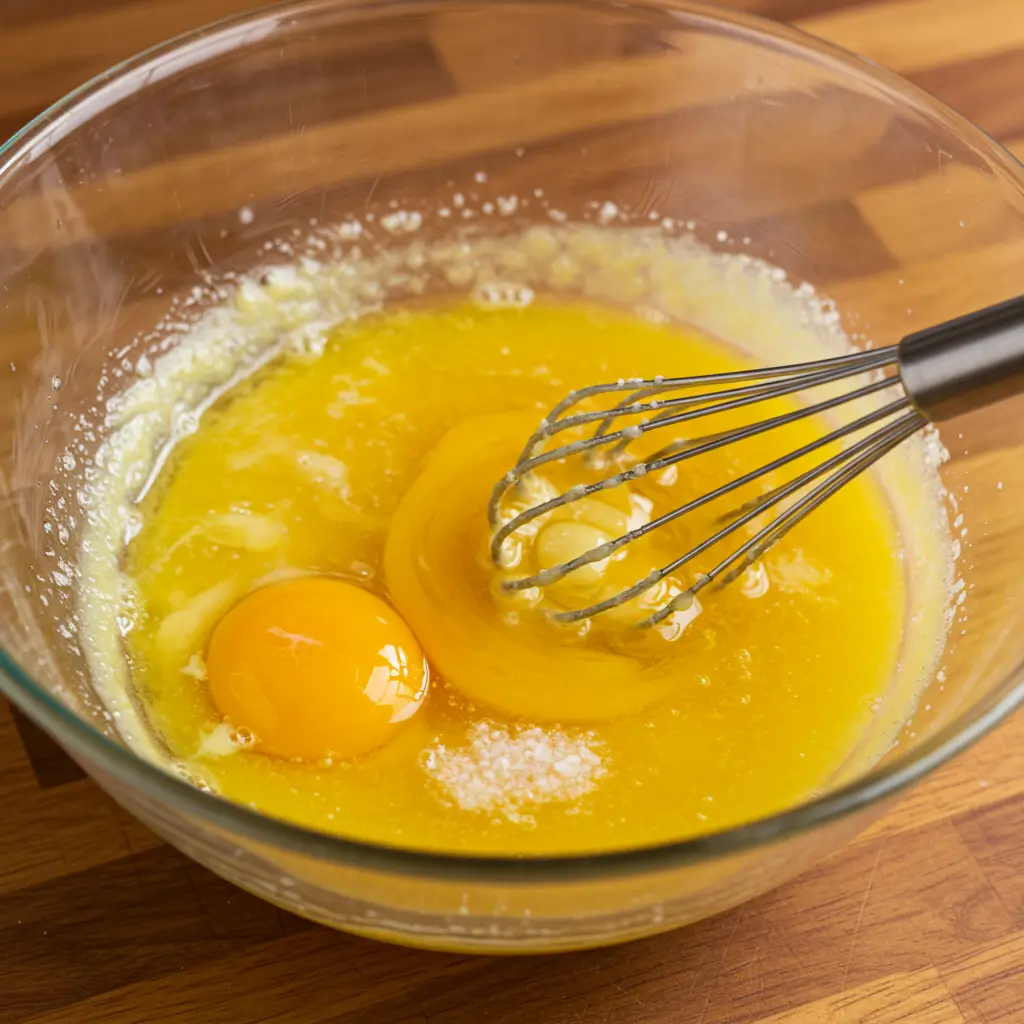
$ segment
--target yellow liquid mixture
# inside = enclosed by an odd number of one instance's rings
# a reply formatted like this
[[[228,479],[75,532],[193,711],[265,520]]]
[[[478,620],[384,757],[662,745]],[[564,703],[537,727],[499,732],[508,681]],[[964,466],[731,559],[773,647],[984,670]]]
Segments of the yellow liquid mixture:
[[[126,639],[137,694],[170,753],[222,794],[272,815],[351,837],[437,850],[509,852],[597,851],[682,838],[752,820],[795,804],[824,787],[857,751],[899,661],[907,598],[897,525],[881,489],[871,478],[858,478],[797,527],[729,587],[701,591],[698,605],[647,631],[629,627],[644,612],[638,602],[582,628],[552,625],[543,612],[584,605],[670,561],[721,525],[723,514],[799,472],[801,465],[664,527],[588,578],[517,599],[501,592],[500,581],[531,572],[583,540],[613,538],[638,515],[650,519],[823,433],[828,425],[814,418],[633,482],[520,540],[517,565],[498,572],[487,559],[486,499],[544,413],[575,386],[623,377],[714,373],[744,366],[738,354],[698,334],[599,307],[538,302],[520,310],[460,305],[388,313],[335,329],[321,355],[286,357],[237,388],[204,415],[199,430],[180,444],[142,506],[142,527],[127,551],[125,570],[136,586],[134,621]],[[321,750],[312,736],[319,699],[326,717],[350,712],[302,689],[309,679],[276,669],[272,688],[213,699],[211,672],[234,657],[259,674],[262,641],[246,644],[247,603],[262,588],[272,595],[252,615],[289,618],[275,635],[364,658],[370,677],[382,645],[352,617],[367,614],[381,631],[403,629],[402,670],[416,677],[389,697],[392,718],[373,720],[374,743],[352,745],[357,756],[291,759],[268,752],[257,730],[236,718],[249,710],[282,736],[280,751]],[[285,581],[306,575],[350,582],[392,604],[374,619],[348,587],[288,591]],[[544,467],[540,483],[554,491],[597,476],[577,459]],[[729,542],[675,574],[678,589],[752,535],[743,527]],[[635,444],[644,454],[683,435],[672,430]],[[280,716],[290,696],[315,702],[295,717]],[[429,686],[421,693],[416,643],[431,666]],[[748,412],[718,418],[711,430],[751,418]],[[322,624],[299,640],[303,613]],[[222,620],[227,640],[210,642]]]

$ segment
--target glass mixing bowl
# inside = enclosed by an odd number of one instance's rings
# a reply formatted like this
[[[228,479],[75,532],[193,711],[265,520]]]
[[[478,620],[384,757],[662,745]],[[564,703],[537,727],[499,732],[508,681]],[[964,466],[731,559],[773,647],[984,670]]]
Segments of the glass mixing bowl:
[[[941,666],[899,742],[869,773],[773,818],[690,841],[605,855],[518,859],[431,855],[351,841],[281,823],[202,791],[131,753],[98,703],[74,631],[75,558],[82,519],[76,504],[88,461],[62,455],[70,442],[95,446],[103,432],[96,399],[131,383],[143,353],[173,344],[174,323],[155,329],[176,302],[202,301],[212,276],[282,260],[282,243],[309,228],[410,204],[434,211],[419,229],[432,240],[450,230],[464,192],[482,217],[504,198],[502,230],[600,210],[686,225],[709,246],[761,256],[834,299],[852,336],[877,344],[1020,291],[1024,261],[1024,169],[974,126],[900,79],[862,60],[775,24],[687,3],[514,2],[351,2],[313,0],[237,18],[154,49],[94,80],[49,110],[0,150],[0,572],[0,689],[53,736],[113,797],[173,844],[224,877],[290,910],[341,929],[417,945],[487,951],[558,950],[620,941],[695,921],[779,884],[858,831],[906,787],[986,732],[1021,701],[1024,648],[1024,399],[949,423],[941,432],[951,456],[941,471],[961,516],[964,595]]]

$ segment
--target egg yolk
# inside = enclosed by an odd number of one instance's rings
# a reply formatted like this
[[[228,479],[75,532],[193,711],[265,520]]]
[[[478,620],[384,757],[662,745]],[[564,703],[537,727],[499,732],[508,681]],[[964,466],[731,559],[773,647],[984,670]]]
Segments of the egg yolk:
[[[615,649],[623,640],[660,648],[666,638],[624,630],[618,616],[605,617],[598,627],[610,630],[604,646],[586,645],[578,627],[558,627],[528,607],[532,595],[527,594],[517,609],[515,598],[505,598],[487,553],[490,539],[486,508],[493,480],[501,477],[536,424],[537,413],[530,411],[474,418],[453,429],[440,442],[395,512],[385,548],[384,567],[390,595],[414,630],[439,675],[476,702],[536,721],[592,722],[639,711],[672,692],[678,686],[679,666],[635,649]],[[625,588],[667,560],[637,542],[616,564],[600,568],[594,579],[584,573],[565,578],[580,606]],[[572,530],[590,541],[600,528],[571,520],[555,525],[561,545]],[[664,628],[680,631],[697,610],[677,612]],[[623,610],[639,622],[653,611],[636,600]],[[571,546],[552,555],[552,564],[581,553]],[[544,539],[555,530],[549,524],[537,536],[538,555],[544,555]],[[605,516],[617,511],[607,504]]]
[[[396,612],[381,599],[354,585],[332,578],[313,577],[296,579],[259,588],[230,610],[214,629],[206,655],[208,682],[214,703],[231,725],[254,734],[256,749],[284,758],[321,761],[330,757],[353,758],[379,747],[421,706],[429,682],[428,670],[415,637]]]

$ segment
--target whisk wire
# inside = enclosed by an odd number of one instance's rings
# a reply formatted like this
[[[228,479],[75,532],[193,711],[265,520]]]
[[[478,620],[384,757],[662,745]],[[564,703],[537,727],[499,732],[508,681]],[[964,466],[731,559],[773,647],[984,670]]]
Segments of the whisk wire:
[[[909,408],[910,402],[903,397],[792,451],[720,486],[602,545],[572,559],[536,574],[507,582],[506,589],[520,590],[554,583],[578,569],[608,557],[627,544],[637,540],[701,507],[751,483],[780,468]],[[767,508],[766,500],[774,490],[737,510],[730,519],[755,507]],[[828,469],[819,466],[816,475]],[[805,474],[806,480],[814,478]]]
[[[802,474],[769,494],[755,507],[733,518],[716,532],[667,565],[650,573],[642,580],[610,597],[585,608],[551,614],[556,621],[575,622],[621,605],[635,598],[710,549],[781,501],[797,493],[814,480],[834,470],[840,470],[798,501],[736,552],[699,579],[687,592],[692,596],[751,548],[752,544],[788,522],[792,516],[797,516],[791,526],[862,470],[849,474],[849,466],[839,469],[847,463],[865,468],[924,424],[924,419],[917,411],[909,413]],[[651,626],[666,617],[674,608],[663,609],[641,624]],[[675,606],[685,599],[685,595],[678,595]],[[547,579],[533,585],[547,585]],[[826,489],[838,479],[839,483]]]
[[[556,449],[541,456],[536,455],[536,448],[559,432],[607,418],[614,412],[613,419],[623,415],[637,415],[665,408],[671,402],[685,403],[690,406],[730,398],[738,403],[696,410],[690,416],[726,411],[772,397],[780,397],[801,389],[831,382],[893,364],[897,357],[895,347],[851,354],[799,365],[686,377],[645,379],[639,378],[577,389],[555,406],[526,443],[512,470],[496,487],[490,504],[491,524],[496,525],[498,504],[504,491],[537,465],[565,455],[564,449],[571,448],[570,454],[580,453],[612,441],[629,441],[652,429],[676,424],[686,420],[659,416],[653,421],[609,434],[600,427],[592,438]],[[783,384],[754,385],[749,389],[736,388],[708,394],[672,399],[653,407],[631,401],[632,395],[620,406],[621,412],[606,410],[562,416],[564,412],[588,398],[611,392],[638,389],[648,395],[712,384],[717,385],[780,377],[792,378]]]
[[[895,353],[889,350],[879,350],[868,353],[858,353],[815,364],[809,364],[791,375],[792,387],[780,385],[777,380],[780,375],[775,373],[758,384],[667,400],[636,409],[628,408],[637,397],[647,397],[651,391],[633,393],[607,414],[596,434],[605,434],[615,419],[651,408],[662,409],[691,406],[728,398],[748,398],[752,401],[780,397],[797,389],[810,388],[834,382],[853,375],[864,373],[866,369],[879,369],[896,361]],[[707,378],[690,378],[690,380],[702,380],[706,382]]]
[[[574,390],[554,407],[546,419],[551,423],[574,405],[593,397],[618,392],[642,389],[654,393],[712,384],[740,383],[746,381],[814,374],[831,368],[847,367],[850,373],[858,373],[889,364],[897,358],[896,346],[862,351],[801,363],[681,377],[630,378],[611,383],[592,385]]]
[[[510,535],[540,516],[564,505],[617,486],[717,449],[824,412],[868,396],[898,383],[898,378],[888,377],[870,383],[860,388],[793,411],[758,421],[753,424],[715,435],[707,440],[697,439],[681,451],[637,465],[596,482],[577,485],[518,514],[496,530],[491,542],[491,556],[500,565],[502,544]],[[489,510],[492,526],[500,520],[500,504],[507,490],[531,471],[546,463],[586,451],[600,443],[615,439],[623,431],[618,431],[599,438],[587,438],[532,457],[521,463],[494,488]],[[673,424],[694,419],[695,415],[684,413],[672,418]],[[711,410],[699,410],[696,415],[703,415]]]
[[[835,382],[851,375],[864,372],[864,364],[844,362],[852,357],[842,356],[834,361],[840,364],[827,374],[804,375],[752,393],[743,394],[743,389],[728,390],[679,400],[691,404],[709,402],[713,403],[607,433],[601,433],[536,454],[536,447],[568,426],[585,425],[608,415],[608,411],[582,414],[556,421],[549,416],[527,444],[512,470],[495,485],[489,505],[488,514],[492,526],[497,526],[500,516],[500,503],[505,493],[528,473],[545,464],[622,440],[629,441],[653,430],[679,425],[697,418],[734,410],[771,398],[782,397],[807,388]],[[899,382],[897,377],[884,377],[867,385],[870,391],[861,390],[833,400],[831,405],[816,405],[789,415],[799,418],[834,406]],[[887,350],[869,353],[875,357],[874,368],[894,362],[895,356]],[[631,415],[653,411],[649,404],[627,411]],[[708,377],[678,378],[683,381],[707,381]]]
[[[727,573],[718,583],[723,586],[734,580],[765,552],[816,508],[927,423],[927,419],[915,410],[835,458],[847,463],[801,498],[739,548],[698,578],[688,590],[679,595],[639,625],[652,626],[662,621],[685,602],[689,602],[702,589]],[[666,570],[671,572],[725,537],[730,530],[724,528],[703,544],[693,549]],[[781,500],[822,473],[812,470],[814,477],[809,474],[783,489],[776,500]],[[740,525],[764,511],[764,507],[752,511],[735,522]],[[860,453],[850,460],[849,455],[859,447]]]

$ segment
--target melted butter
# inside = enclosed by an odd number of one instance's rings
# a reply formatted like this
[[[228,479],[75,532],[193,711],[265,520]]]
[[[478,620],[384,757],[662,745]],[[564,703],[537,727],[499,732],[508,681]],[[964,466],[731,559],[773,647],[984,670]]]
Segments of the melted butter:
[[[508,622],[508,604],[491,599],[492,570],[477,557],[486,538],[482,507],[497,472],[516,452],[481,453],[486,438],[472,423],[500,413],[535,421],[573,386],[620,377],[721,372],[741,365],[734,352],[699,335],[591,306],[537,302],[523,309],[484,309],[470,305],[381,315],[332,332],[321,353],[286,357],[240,386],[205,415],[198,432],[182,441],[141,508],[143,526],[128,550],[125,568],[137,597],[127,644],[135,685],[155,730],[177,758],[225,795],[274,815],[350,836],[428,848],[521,851],[597,850],[674,839],[747,821],[791,805],[826,786],[855,753],[894,677],[904,634],[908,594],[896,521],[877,482],[860,478],[790,533],[734,586],[702,597],[702,612],[669,636],[648,637],[643,651],[623,649],[620,629],[558,634],[540,618]],[[339,574],[393,599],[442,673],[422,709],[385,748],[352,763],[314,766],[280,761],[209,739],[223,729],[203,680],[202,654],[210,628],[225,611],[255,585],[297,573]],[[641,489],[655,514],[821,433],[825,424],[806,421],[782,434],[688,463]],[[536,758],[555,758],[553,771],[573,783],[535,806],[501,790],[465,800],[466,788],[503,750],[529,762],[519,775],[537,789]],[[724,509],[710,509],[660,534],[649,557],[678,553],[707,530]],[[423,545],[426,511],[439,519],[462,544]],[[385,548],[406,548],[385,574]],[[404,515],[399,505],[419,487],[418,505]],[[632,707],[611,705],[650,685]]]

